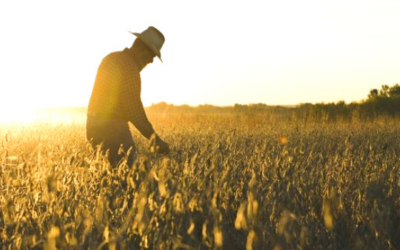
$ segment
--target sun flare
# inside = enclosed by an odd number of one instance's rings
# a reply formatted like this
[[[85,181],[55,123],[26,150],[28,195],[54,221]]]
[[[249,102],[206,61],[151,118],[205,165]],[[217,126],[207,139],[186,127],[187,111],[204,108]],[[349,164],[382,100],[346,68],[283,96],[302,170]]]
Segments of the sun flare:
[[[27,107],[15,106],[17,107],[10,106],[6,106],[2,105],[0,119],[0,123],[17,122],[22,122],[27,123],[36,121],[37,115],[38,110],[35,108]]]

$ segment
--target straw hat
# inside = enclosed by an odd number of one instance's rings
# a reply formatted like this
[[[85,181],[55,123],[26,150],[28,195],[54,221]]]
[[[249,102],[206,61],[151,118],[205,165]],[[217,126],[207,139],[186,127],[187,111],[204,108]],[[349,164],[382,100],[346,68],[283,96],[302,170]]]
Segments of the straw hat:
[[[162,47],[165,40],[164,36],[160,31],[155,28],[151,26],[149,28],[145,30],[141,33],[137,33],[129,32],[136,36],[151,50],[156,54],[158,58],[162,61],[160,51]]]

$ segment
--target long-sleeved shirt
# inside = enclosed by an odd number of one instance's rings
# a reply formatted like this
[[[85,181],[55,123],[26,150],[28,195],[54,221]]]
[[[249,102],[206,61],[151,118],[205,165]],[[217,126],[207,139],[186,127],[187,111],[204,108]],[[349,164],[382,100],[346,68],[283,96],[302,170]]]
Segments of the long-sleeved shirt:
[[[125,47],[125,50],[111,53],[104,58],[99,66],[88,108],[88,115],[95,115],[105,118],[117,118],[129,121],[139,130],[142,135],[149,139],[154,132],[154,130],[145,113],[141,99],[141,84],[140,71],[137,63],[138,59],[134,53]]]

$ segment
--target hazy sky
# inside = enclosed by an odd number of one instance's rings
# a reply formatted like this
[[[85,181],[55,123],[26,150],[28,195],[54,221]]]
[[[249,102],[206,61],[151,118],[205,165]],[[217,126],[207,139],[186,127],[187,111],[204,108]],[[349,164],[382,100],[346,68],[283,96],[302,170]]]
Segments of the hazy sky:
[[[0,109],[58,106],[87,106],[97,69],[103,57],[111,52],[130,47],[135,37],[127,31],[141,32],[149,26],[155,26],[165,35],[166,41],[161,52],[164,64],[157,60],[142,71],[142,99],[145,106],[164,101],[168,103],[196,105],[200,104],[231,105],[238,103],[295,104],[309,102],[358,101],[366,97],[370,89],[379,88],[383,84],[393,85],[400,82],[400,1],[337,0],[333,1],[316,0],[264,1],[105,1],[60,1],[50,0],[20,1],[0,1],[0,26],[1,30],[0,49]]]

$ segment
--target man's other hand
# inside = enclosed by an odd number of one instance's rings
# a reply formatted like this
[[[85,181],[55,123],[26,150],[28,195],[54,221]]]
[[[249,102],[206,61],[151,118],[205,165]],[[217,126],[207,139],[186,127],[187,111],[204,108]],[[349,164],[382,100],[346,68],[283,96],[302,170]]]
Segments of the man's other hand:
[[[157,135],[151,139],[150,147],[150,151],[156,153],[164,154],[168,154],[170,151],[169,144],[164,141],[158,136]]]
[[[157,152],[163,154],[168,154],[170,151],[169,144],[164,141],[160,139],[157,143]]]

